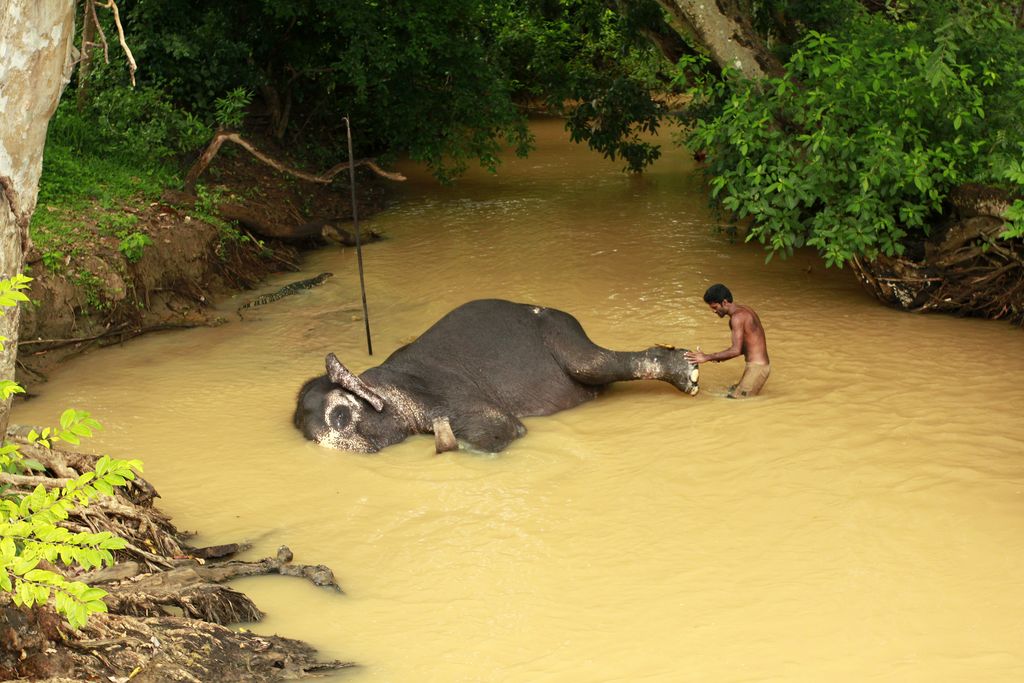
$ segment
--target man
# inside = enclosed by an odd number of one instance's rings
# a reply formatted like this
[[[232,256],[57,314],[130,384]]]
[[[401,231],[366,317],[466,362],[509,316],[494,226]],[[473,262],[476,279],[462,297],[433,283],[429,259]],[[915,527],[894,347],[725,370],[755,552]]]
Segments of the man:
[[[720,317],[729,316],[732,341],[732,345],[726,350],[710,354],[703,353],[700,349],[686,352],[685,357],[691,362],[698,364],[708,361],[720,362],[739,356],[742,352],[746,361],[745,369],[739,383],[729,388],[728,398],[738,398],[758,395],[770,374],[770,366],[764,329],[755,311],[748,306],[735,304],[730,290],[722,284],[715,284],[706,291],[703,298],[713,312]]]

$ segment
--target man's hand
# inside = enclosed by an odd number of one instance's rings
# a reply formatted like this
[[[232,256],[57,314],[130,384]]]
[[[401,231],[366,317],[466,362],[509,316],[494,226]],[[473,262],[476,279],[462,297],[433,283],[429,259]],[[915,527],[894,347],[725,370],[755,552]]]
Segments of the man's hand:
[[[696,351],[687,351],[683,354],[687,361],[700,365],[699,364],[709,361],[710,357],[702,352],[699,346],[698,346]]]

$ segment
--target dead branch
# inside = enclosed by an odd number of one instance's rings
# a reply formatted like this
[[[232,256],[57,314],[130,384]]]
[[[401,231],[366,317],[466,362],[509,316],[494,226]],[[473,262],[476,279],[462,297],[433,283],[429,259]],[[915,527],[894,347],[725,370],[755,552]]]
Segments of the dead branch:
[[[125,323],[95,335],[81,337],[60,339],[44,339],[20,341],[18,346],[47,345],[46,351],[66,346],[80,343],[100,340],[119,335],[118,341],[122,341],[151,332],[179,329],[190,329],[198,327],[207,327],[216,326],[221,323],[216,320],[208,320],[204,321],[191,321],[162,323],[130,329],[130,323]]]
[[[330,671],[352,667],[353,663],[338,661],[317,662],[315,650],[302,642],[276,636],[264,636],[198,620],[166,616],[138,618],[114,614],[94,615],[84,628],[56,641],[59,654],[73,659],[72,670],[84,680],[126,680],[137,670],[140,680],[185,681],[246,681],[258,683],[306,678]]]
[[[22,475],[0,472],[0,484],[7,484],[21,490],[32,490],[41,485],[45,488],[57,488],[65,486],[69,483],[70,479],[28,475]]]
[[[34,443],[29,442],[27,438],[9,435],[8,441],[18,443],[21,454],[37,461],[59,477],[67,479],[79,477],[79,473],[73,468],[68,466],[64,458],[52,450]]]
[[[311,174],[291,167],[276,160],[258,149],[236,133],[228,131],[218,131],[203,153],[187,173],[184,185],[186,193],[194,194],[196,182],[212,161],[225,141],[233,142],[247,151],[257,159],[277,170],[311,182],[327,184],[333,181],[334,177],[348,168],[348,162],[341,162],[322,174]],[[358,166],[366,166],[379,176],[395,181],[404,181],[406,177],[398,173],[384,171],[371,159],[362,159],[353,163]]]
[[[104,55],[104,60],[106,64],[109,64],[109,45],[104,31],[96,13],[96,6],[95,2],[90,2],[90,11],[92,22],[100,37]]]
[[[320,587],[330,587],[339,592],[344,592],[337,582],[331,570],[323,565],[292,565],[293,553],[288,547],[282,546],[278,549],[276,557],[263,559],[256,562],[235,561],[195,567],[196,574],[207,581],[218,583],[241,577],[264,575],[273,573],[304,578]]]
[[[129,66],[129,73],[132,86],[134,87],[136,83],[135,78],[135,74],[137,67],[134,57],[126,42],[123,27],[120,18],[118,6],[113,0],[107,0],[107,2],[99,5],[112,11],[119,38],[120,44],[128,60]]]

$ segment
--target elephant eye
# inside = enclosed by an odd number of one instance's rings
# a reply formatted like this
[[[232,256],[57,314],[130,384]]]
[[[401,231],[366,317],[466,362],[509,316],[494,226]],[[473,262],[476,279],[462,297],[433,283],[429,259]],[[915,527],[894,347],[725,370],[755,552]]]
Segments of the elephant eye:
[[[331,427],[337,429],[343,429],[348,425],[351,419],[351,410],[346,406],[342,405],[338,405],[331,410],[328,416],[328,422]]]

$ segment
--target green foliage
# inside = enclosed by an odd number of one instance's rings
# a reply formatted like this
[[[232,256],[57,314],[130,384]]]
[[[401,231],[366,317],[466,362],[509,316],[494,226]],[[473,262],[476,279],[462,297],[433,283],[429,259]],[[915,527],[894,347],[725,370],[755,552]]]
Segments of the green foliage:
[[[124,73],[121,66],[115,68],[101,65],[90,79],[90,96],[85,107],[79,110],[73,97],[65,98],[52,120],[48,142],[55,142],[76,152],[110,156],[133,168],[162,169],[167,159],[178,154],[190,152],[204,144],[212,136],[212,129],[191,111],[174,104],[166,91],[157,84],[143,84],[136,88],[112,82],[116,74]]]
[[[799,43],[781,78],[749,83],[729,73],[724,81],[704,81],[694,92],[700,106],[715,114],[696,124],[687,142],[692,148],[706,151],[713,197],[738,218],[752,222],[748,238],[764,243],[771,255],[807,245],[817,248],[829,265],[841,265],[858,255],[901,254],[906,236],[926,234],[950,188],[964,181],[1005,182],[1005,158],[1024,141],[1024,129],[1016,113],[1024,96],[1024,64],[1016,57],[1024,52],[1024,36],[997,10],[952,0],[919,6],[927,11],[900,25],[881,17],[862,15],[841,38],[812,31]]]
[[[7,315],[5,309],[17,306],[19,302],[25,302],[29,300],[24,291],[29,288],[32,278],[21,274],[17,274],[12,277],[0,280],[0,316]],[[0,336],[0,350],[4,349],[2,342],[7,339]]]
[[[120,239],[118,246],[118,250],[122,253],[128,262],[134,263],[140,260],[142,256],[144,248],[153,242],[151,238],[143,233],[122,231],[116,234]]]
[[[102,599],[107,593],[82,582],[69,580],[60,573],[37,567],[42,562],[84,570],[115,563],[112,551],[126,548],[126,542],[108,532],[74,532],[61,525],[76,507],[88,505],[133,480],[143,466],[139,460],[115,460],[103,455],[97,462],[94,469],[48,490],[40,483],[27,495],[10,493],[10,484],[0,482],[0,590],[11,594],[15,604],[26,607],[50,602],[74,629],[84,626],[90,614],[107,611]],[[86,412],[68,408],[60,417],[59,426],[28,433],[29,442],[48,449],[57,441],[78,445],[83,437],[90,437],[101,425]],[[45,468],[39,463],[23,456],[17,444],[4,443],[0,448],[0,473],[17,475]],[[32,278],[19,274],[0,281],[0,312],[28,300],[23,292]],[[10,379],[0,382],[5,398],[24,390]]]
[[[670,92],[672,87],[668,63],[647,36],[667,31],[663,13],[653,0],[637,0],[621,4],[614,11],[604,3],[581,0],[495,3],[491,8],[496,34],[495,47],[517,87],[519,97],[542,100],[550,111],[565,114],[572,140],[584,143],[612,159],[622,158],[630,171],[640,171],[660,156],[660,149],[648,135],[657,131],[669,108],[652,94]]]
[[[103,231],[113,234],[131,227],[138,218],[130,215],[109,212],[129,202],[155,199],[168,187],[181,183],[173,156],[204,142],[210,134],[209,129],[196,125],[193,117],[171,106],[164,96],[151,89],[137,92],[118,86],[110,90],[95,89],[89,105],[83,112],[76,109],[73,97],[60,104],[50,124],[39,187],[38,206],[30,223],[33,241],[42,254],[44,265],[54,271],[62,270],[65,256],[74,252],[81,241],[92,237],[86,225],[93,222]]]
[[[493,60],[486,4],[477,0],[401,0],[385,3],[369,0],[340,3],[319,3],[236,0],[198,4],[181,0],[164,0],[125,6],[123,14],[133,27],[134,51],[140,63],[163,80],[159,86],[177,102],[196,112],[214,112],[216,100],[238,89],[261,93],[277,128],[295,133],[292,148],[305,143],[307,152],[334,163],[347,154],[342,116],[350,116],[358,155],[407,152],[412,158],[426,162],[442,177],[452,177],[474,159],[490,165],[507,142],[520,147],[529,140],[523,117],[509,99],[510,83]],[[300,131],[316,132],[302,139]]]
[[[252,92],[240,87],[230,91],[223,97],[215,100],[215,120],[220,127],[227,129],[237,129],[241,127],[245,117],[245,110],[252,101]]]
[[[89,614],[107,611],[102,599],[107,593],[78,581],[70,581],[57,572],[36,568],[40,561],[88,570],[93,568],[113,565],[114,558],[111,551],[126,548],[126,542],[108,532],[73,532],[60,525],[76,507],[88,505],[101,497],[112,495],[114,488],[122,486],[135,478],[135,471],[141,471],[141,462],[114,460],[104,455],[96,464],[95,470],[68,481],[66,485],[48,490],[39,484],[29,495],[19,497],[4,495],[0,499],[0,589],[11,594],[16,605],[28,607],[53,601],[54,608],[76,629],[85,624]],[[60,438],[77,444],[76,432],[88,431],[74,416],[59,433],[62,437],[51,435],[51,441]],[[5,459],[11,461],[18,453],[15,446],[5,445],[0,451],[0,464]]]
[[[32,278],[19,273],[10,278],[0,279],[0,316],[6,315],[5,309],[16,306],[21,302],[28,302],[28,297],[23,292],[29,288]],[[24,393],[24,389],[14,381],[6,378],[0,380],[0,400],[6,401],[17,393]],[[4,344],[8,339],[0,334],[0,351],[4,350]],[[2,456],[0,456],[0,465],[2,465]]]
[[[86,297],[86,302],[90,308],[95,311],[101,311],[109,308],[110,304],[103,298],[103,283],[97,275],[90,271],[82,269],[76,271],[72,274],[71,279],[77,287],[81,288]]]

